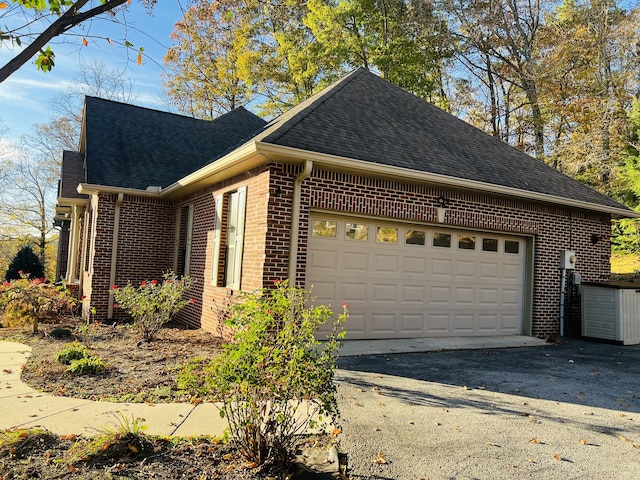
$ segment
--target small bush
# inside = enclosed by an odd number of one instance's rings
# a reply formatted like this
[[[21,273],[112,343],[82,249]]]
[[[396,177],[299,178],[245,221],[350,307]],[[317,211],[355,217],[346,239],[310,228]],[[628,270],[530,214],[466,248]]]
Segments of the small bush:
[[[58,322],[61,315],[72,314],[76,302],[67,289],[62,286],[57,286],[46,282],[40,278],[30,279],[27,274],[22,274],[21,278],[10,282],[4,282],[0,287],[0,308],[3,312],[3,323],[5,327],[19,327],[31,325],[33,332],[37,332],[39,322]]]
[[[304,289],[291,287],[285,282],[277,282],[275,289],[255,294],[243,294],[234,308],[234,315],[226,322],[237,330],[234,343],[225,345],[223,353],[214,359],[206,369],[208,385],[213,396],[222,403],[220,414],[228,420],[233,442],[248,461],[261,465],[269,464],[280,467],[289,465],[297,436],[306,432],[307,428],[319,426],[315,422],[325,417],[335,420],[338,414],[333,378],[337,353],[342,336],[341,326],[347,316],[347,305],[343,305],[343,313],[336,318],[327,306],[312,306],[313,300]],[[322,345],[314,336],[318,327],[329,322],[332,327],[326,341]]]
[[[69,372],[73,374],[96,374],[108,368],[110,363],[97,356],[88,356],[76,360],[72,360],[67,370]]]
[[[91,354],[86,346],[77,342],[74,342],[56,353],[56,360],[63,364],[68,365],[67,371],[73,374],[96,374],[108,368],[109,363],[101,358]]]
[[[124,287],[113,286],[113,290],[116,301],[116,307],[127,311],[133,319],[135,324],[140,330],[145,340],[152,340],[160,329],[171,320],[172,316],[194,300],[182,298],[191,285],[191,281],[189,277],[178,278],[173,272],[164,273],[164,279],[161,283],[156,280],[144,281],[136,288],[130,282]]]
[[[56,360],[60,363],[66,365],[70,365],[72,361],[82,359],[91,356],[86,347],[78,342],[74,342],[66,346],[61,350],[56,353]]]

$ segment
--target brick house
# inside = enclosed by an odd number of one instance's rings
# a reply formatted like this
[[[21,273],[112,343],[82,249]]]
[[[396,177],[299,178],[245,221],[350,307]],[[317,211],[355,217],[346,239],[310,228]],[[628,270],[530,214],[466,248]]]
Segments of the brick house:
[[[156,278],[169,269],[192,276],[195,302],[179,315],[183,322],[210,330],[217,329],[216,305],[237,290],[250,291],[268,286],[279,278],[310,287],[320,303],[351,305],[346,338],[400,338],[437,336],[546,335],[558,332],[560,281],[559,254],[567,250],[576,252],[576,269],[585,281],[601,281],[609,278],[611,218],[638,216],[635,212],[368,72],[360,68],[268,124],[241,107],[211,122],[88,97],[79,152],[65,152],[55,221],[61,226],[59,276],[77,288],[104,321],[120,314],[114,311],[110,285]]]

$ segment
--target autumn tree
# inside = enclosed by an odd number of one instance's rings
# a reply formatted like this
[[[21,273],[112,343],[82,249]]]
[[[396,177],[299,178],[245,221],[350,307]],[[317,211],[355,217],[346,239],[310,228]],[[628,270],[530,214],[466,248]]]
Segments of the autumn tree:
[[[0,4],[0,21],[3,28],[0,32],[0,46],[17,46],[19,50],[17,55],[0,68],[0,84],[32,58],[36,57],[35,63],[38,69],[48,73],[55,65],[55,53],[47,44],[57,37],[66,35],[71,29],[100,15],[111,13],[130,1],[128,0],[4,0]],[[139,0],[147,9],[151,10],[155,4],[157,0]],[[131,46],[124,40],[123,45],[127,47]]]

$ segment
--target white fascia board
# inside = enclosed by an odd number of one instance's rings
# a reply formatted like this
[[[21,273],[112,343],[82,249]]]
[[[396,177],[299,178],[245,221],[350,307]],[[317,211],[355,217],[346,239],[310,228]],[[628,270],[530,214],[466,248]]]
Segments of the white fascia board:
[[[343,157],[309,151],[266,143],[258,142],[257,146],[259,150],[275,160],[290,163],[302,163],[306,159],[312,160],[315,167],[325,167],[333,170],[377,176],[416,183],[427,183],[445,187],[483,192],[539,202],[610,214],[622,218],[640,218],[640,212],[561,197],[482,182],[426,172],[412,170]]]

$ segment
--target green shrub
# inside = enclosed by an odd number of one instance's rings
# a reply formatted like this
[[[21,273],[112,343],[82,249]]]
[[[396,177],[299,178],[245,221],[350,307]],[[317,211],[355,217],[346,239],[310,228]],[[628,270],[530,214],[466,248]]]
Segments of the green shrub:
[[[87,348],[83,345],[77,342],[72,343],[67,345],[61,350],[56,353],[56,360],[60,363],[66,365],[70,365],[72,361],[82,359],[91,356]]]
[[[343,313],[336,317],[327,306],[312,306],[313,300],[304,289],[291,287],[285,282],[277,282],[273,290],[241,295],[227,324],[237,330],[234,342],[224,346],[223,353],[214,359],[206,369],[208,386],[214,398],[222,402],[220,414],[228,420],[233,442],[248,461],[263,465],[285,466],[290,462],[297,436],[304,433],[308,427],[319,427],[316,421],[324,418],[337,419],[338,410],[333,379],[337,352],[344,334],[340,328],[347,316],[347,304],[343,305]],[[332,329],[322,345],[314,336],[319,326],[330,322]]]
[[[140,330],[145,340],[152,340],[157,332],[179,311],[194,300],[183,299],[184,295],[191,285],[191,281],[189,277],[178,278],[173,272],[164,273],[164,279],[161,283],[156,280],[144,281],[136,288],[130,282],[124,287],[113,286],[113,290],[116,301],[116,307],[127,311],[133,319],[135,324]]]
[[[67,371],[73,374],[96,374],[108,368],[110,363],[97,356],[87,356],[76,360],[72,360],[67,369]]]
[[[78,342],[74,342],[67,345],[61,350],[56,353],[56,360],[62,364],[69,365],[67,371],[73,374],[95,374],[109,367],[109,363],[101,358],[90,353],[86,346]]]

